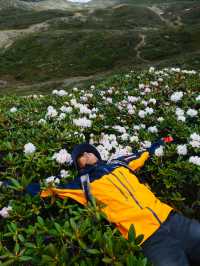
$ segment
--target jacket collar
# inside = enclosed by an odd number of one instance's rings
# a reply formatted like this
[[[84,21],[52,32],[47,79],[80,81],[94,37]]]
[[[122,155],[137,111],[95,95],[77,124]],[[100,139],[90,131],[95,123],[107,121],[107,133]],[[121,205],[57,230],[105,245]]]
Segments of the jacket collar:
[[[86,167],[82,169],[80,169],[79,174],[79,176],[86,175],[84,174],[89,174],[97,168],[102,165],[104,165],[108,162],[103,160],[98,160],[96,164],[92,165],[86,165]]]

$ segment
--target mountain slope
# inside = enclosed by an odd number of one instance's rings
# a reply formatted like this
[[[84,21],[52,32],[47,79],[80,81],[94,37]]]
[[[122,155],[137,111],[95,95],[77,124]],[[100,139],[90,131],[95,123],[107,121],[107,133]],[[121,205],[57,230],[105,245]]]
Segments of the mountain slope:
[[[98,76],[105,72],[129,68],[141,68],[151,65],[163,66],[167,65],[199,68],[200,64],[200,49],[199,45],[200,39],[200,18],[199,14],[200,4],[196,1],[144,1],[122,1],[101,1],[101,7],[107,4],[106,8],[98,8],[99,1],[94,0],[87,5],[80,5],[69,3],[65,1],[26,1],[14,0],[4,1],[0,0],[1,9],[0,14],[0,78],[0,84],[7,84],[9,88],[16,85],[27,85],[52,82],[56,80],[72,80],[76,77],[81,76],[85,77],[93,75]],[[61,9],[39,10],[35,10],[31,8],[45,4],[47,8],[51,8],[50,2],[56,4]],[[66,10],[62,8],[65,3]]]

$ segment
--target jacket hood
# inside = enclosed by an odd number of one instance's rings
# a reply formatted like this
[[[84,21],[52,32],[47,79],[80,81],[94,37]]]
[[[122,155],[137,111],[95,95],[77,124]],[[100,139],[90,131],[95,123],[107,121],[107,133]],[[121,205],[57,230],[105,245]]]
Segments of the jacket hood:
[[[78,166],[77,161],[78,156],[85,152],[89,152],[92,153],[101,161],[102,159],[100,154],[96,148],[96,147],[88,143],[82,143],[84,144],[79,144],[74,147],[71,155],[72,157],[73,162],[76,169],[77,170],[79,170]]]

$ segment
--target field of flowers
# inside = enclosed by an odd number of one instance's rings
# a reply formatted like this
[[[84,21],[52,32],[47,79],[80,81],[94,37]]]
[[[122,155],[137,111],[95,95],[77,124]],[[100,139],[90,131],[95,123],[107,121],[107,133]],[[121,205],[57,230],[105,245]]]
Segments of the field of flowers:
[[[73,168],[70,154],[74,145],[78,143],[89,142],[97,146],[102,156],[105,160],[146,148],[155,141],[165,136],[173,136],[174,142],[156,150],[156,153],[136,175],[145,180],[160,199],[176,208],[189,217],[193,217],[200,220],[200,120],[199,112],[200,102],[200,72],[183,70],[176,68],[169,68],[157,70],[152,67],[145,71],[141,72],[131,71],[125,74],[115,75],[98,84],[92,85],[87,88],[73,88],[67,91],[61,88],[53,91],[51,95],[32,95],[24,97],[14,96],[1,97],[0,102],[0,254],[0,265],[56,265],[60,266],[71,265],[113,265],[117,266],[126,265],[144,266],[150,264],[142,254],[139,245],[141,239],[135,237],[134,229],[130,228],[128,242],[122,237],[112,224],[108,223],[98,207],[90,205],[86,209],[69,199],[61,200],[53,197],[43,201],[38,195],[33,197],[26,192],[26,187],[33,182],[40,182],[42,186],[55,186],[59,183],[65,183],[74,178],[77,174]]]

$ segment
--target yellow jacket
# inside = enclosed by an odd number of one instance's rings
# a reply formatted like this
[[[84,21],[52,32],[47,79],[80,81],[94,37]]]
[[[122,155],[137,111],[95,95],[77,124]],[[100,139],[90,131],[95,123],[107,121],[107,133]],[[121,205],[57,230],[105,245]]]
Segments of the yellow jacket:
[[[170,206],[160,201],[147,186],[139,182],[133,171],[138,169],[143,166],[145,162],[149,157],[149,152],[145,151],[138,155],[123,157],[123,162],[126,162],[128,168],[118,161],[108,164],[104,162],[100,162],[88,171],[90,182],[90,191],[97,201],[102,203],[103,206],[101,210],[106,214],[108,220],[116,225],[119,230],[125,238],[128,238],[128,231],[132,223],[133,224],[136,232],[136,236],[143,234],[144,236],[142,243],[154,233],[166,219],[172,209]],[[84,205],[87,204],[86,196],[81,186],[80,177],[77,177],[74,181],[63,187],[57,188],[51,188],[41,191],[41,197],[46,197],[52,195],[62,198],[69,197]]]

